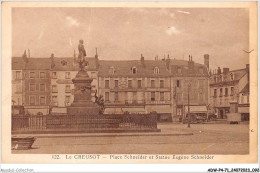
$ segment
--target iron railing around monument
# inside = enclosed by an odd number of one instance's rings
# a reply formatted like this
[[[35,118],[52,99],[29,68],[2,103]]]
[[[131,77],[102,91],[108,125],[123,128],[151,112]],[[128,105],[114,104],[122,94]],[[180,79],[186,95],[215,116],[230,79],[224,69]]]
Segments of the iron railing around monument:
[[[99,129],[118,128],[127,129],[134,128],[132,129],[141,128],[157,129],[157,118],[156,114],[112,114],[106,115],[90,116],[92,115],[79,116],[63,114],[57,115],[12,115],[12,130],[26,130],[43,129],[41,130],[48,129]]]

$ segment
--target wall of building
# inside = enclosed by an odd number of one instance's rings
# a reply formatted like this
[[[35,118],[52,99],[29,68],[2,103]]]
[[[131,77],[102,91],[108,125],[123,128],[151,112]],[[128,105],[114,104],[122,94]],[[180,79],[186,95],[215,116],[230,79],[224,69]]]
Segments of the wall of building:
[[[11,104],[14,105],[23,105],[24,103],[24,97],[23,99],[24,95],[23,96],[24,88],[24,82],[23,71],[21,70],[13,70],[12,73],[12,101],[15,101]]]
[[[67,107],[71,105],[71,104],[74,100],[74,85],[72,81],[73,78],[75,78],[78,71],[51,71],[51,102],[52,106],[57,107]],[[96,71],[88,71],[88,73],[89,77],[93,78],[92,84],[91,85],[93,86],[92,91],[92,98],[91,98],[93,102],[95,101],[94,97],[94,93],[97,88],[98,88],[97,73]],[[54,74],[56,74],[56,78],[55,76]],[[67,72],[67,76],[66,74]],[[69,76],[68,74],[69,72]]]

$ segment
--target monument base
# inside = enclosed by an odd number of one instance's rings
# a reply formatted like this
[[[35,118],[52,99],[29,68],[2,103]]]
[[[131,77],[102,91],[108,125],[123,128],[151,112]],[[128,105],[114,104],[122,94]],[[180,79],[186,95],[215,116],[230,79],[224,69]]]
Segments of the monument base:
[[[77,103],[73,102],[71,106],[67,108],[67,111],[68,115],[99,115],[99,107],[97,107],[94,103],[90,102],[89,103],[83,102],[75,102]]]

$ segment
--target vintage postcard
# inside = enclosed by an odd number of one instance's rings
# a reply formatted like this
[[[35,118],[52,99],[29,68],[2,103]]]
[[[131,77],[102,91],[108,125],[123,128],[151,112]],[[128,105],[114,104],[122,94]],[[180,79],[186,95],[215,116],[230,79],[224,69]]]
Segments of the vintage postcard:
[[[257,107],[258,81],[257,2],[52,2],[3,2],[2,8],[2,163],[256,163],[258,155],[258,111]]]

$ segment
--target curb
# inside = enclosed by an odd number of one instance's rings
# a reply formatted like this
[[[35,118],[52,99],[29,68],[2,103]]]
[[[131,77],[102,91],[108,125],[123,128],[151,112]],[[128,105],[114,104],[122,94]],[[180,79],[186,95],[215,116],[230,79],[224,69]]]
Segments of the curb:
[[[82,134],[76,135],[78,134],[60,135],[55,134],[45,135],[39,135],[36,134],[32,137],[41,138],[59,138],[76,137],[127,137],[144,136],[186,136],[193,135],[193,133],[176,133],[172,134],[121,134],[123,135],[119,134],[110,134],[106,135],[102,134],[103,135],[93,134],[94,135],[88,134]],[[29,134],[26,136],[30,136]],[[23,136],[25,136],[24,133]]]

